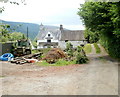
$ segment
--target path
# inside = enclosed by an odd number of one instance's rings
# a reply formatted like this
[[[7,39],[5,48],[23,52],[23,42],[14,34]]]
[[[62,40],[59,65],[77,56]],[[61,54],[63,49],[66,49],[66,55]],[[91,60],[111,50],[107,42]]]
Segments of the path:
[[[80,64],[74,65],[65,66],[57,67],[58,66],[54,67],[49,66],[49,67],[38,66],[33,64],[17,65],[6,62],[0,63],[3,67],[3,75],[6,77],[1,78],[3,82],[3,94],[5,95],[9,94],[20,95],[65,95],[117,95],[118,93],[118,62],[112,59],[107,55],[91,53],[92,54],[86,55],[88,56],[90,60],[89,64],[85,64],[79,65]]]

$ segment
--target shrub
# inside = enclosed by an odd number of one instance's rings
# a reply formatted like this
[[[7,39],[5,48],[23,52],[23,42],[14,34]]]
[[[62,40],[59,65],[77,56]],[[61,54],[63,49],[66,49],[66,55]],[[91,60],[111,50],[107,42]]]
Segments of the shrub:
[[[81,52],[82,48],[81,46],[77,46],[77,52]]]
[[[76,64],[80,64],[87,63],[88,60],[86,56],[84,56],[79,53],[76,55]]]
[[[69,42],[67,42],[66,45],[66,50],[73,49],[73,45]]]
[[[82,64],[87,62],[88,60],[86,55],[85,52],[81,46],[78,46],[77,49],[76,60],[76,64]]]
[[[68,56],[73,57],[73,45],[69,42],[67,42],[66,45],[66,51],[68,55]]]

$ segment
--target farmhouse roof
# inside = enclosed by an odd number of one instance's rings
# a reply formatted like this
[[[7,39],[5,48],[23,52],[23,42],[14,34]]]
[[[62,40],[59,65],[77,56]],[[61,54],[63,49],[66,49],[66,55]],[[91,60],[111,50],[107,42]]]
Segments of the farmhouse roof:
[[[63,41],[67,40],[72,41],[76,41],[85,40],[84,35],[84,30],[62,30],[61,33],[61,39],[59,40]]]
[[[39,40],[43,40],[49,31],[52,35],[53,35],[55,40],[58,40],[60,36],[60,32],[59,28],[57,28],[50,26],[52,27],[46,26],[42,26],[40,29],[40,31],[37,36],[38,41]]]
[[[53,36],[55,40],[66,41],[64,40],[75,41],[85,40],[84,35],[84,30],[70,30],[64,29],[63,30],[63,26],[59,26],[62,27],[62,28],[57,27],[49,26],[40,25],[40,31],[37,36],[37,39],[40,40],[44,40],[46,35],[47,35],[48,32],[50,32]]]

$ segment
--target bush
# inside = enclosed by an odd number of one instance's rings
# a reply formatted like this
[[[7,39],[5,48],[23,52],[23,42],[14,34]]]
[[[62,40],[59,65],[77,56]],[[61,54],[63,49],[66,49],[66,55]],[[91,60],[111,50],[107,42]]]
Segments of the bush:
[[[80,64],[87,63],[88,60],[86,56],[84,56],[79,53],[78,53],[76,57],[76,64]]]
[[[82,48],[81,46],[77,46],[77,52],[81,52]]]
[[[77,49],[76,60],[76,64],[82,64],[87,62],[88,60],[86,55],[85,52],[81,46],[78,46]]]
[[[73,45],[69,42],[67,42],[66,45],[66,50],[73,49]]]
[[[67,42],[66,45],[66,51],[68,55],[68,56],[73,57],[73,45],[69,42]]]

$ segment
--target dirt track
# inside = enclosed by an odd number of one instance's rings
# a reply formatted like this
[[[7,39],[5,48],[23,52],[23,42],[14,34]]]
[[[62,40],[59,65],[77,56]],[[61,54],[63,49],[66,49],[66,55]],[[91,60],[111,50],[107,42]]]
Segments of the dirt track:
[[[2,76],[4,76],[0,78],[1,81],[2,79],[2,94],[5,95],[52,95],[118,95],[118,62],[112,59],[105,53],[99,54],[100,55],[91,53],[88,56],[90,60],[89,64],[84,64],[80,65],[80,64],[75,65],[63,66],[60,67],[56,66],[51,66],[47,67],[39,66],[32,64],[19,65],[13,64],[6,62],[1,62],[0,60],[0,64],[2,67]]]

